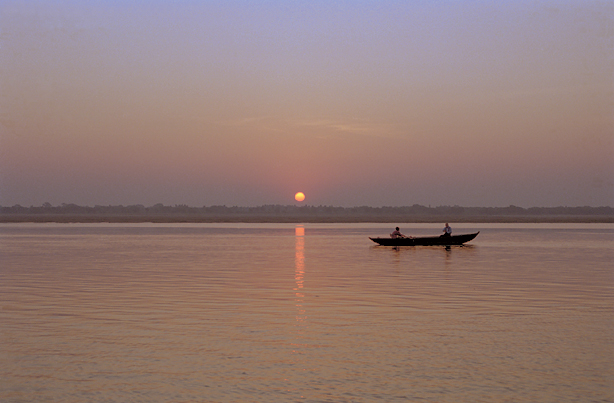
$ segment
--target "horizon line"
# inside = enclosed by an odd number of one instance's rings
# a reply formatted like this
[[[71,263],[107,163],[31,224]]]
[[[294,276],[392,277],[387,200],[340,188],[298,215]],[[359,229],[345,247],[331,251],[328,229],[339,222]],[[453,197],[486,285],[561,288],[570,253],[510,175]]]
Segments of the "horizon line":
[[[9,206],[0,205],[0,209],[11,208],[22,208],[26,209],[37,208],[61,208],[70,206],[75,207],[87,208],[108,207],[121,208],[136,207],[149,209],[154,208],[192,208],[197,209],[218,207],[219,208],[239,208],[243,209],[271,207],[318,208],[357,209],[362,208],[383,209],[415,208],[417,207],[431,209],[448,208],[487,209],[522,209],[526,210],[533,209],[584,208],[597,209],[608,208],[612,209],[614,207],[607,205],[595,206],[585,205],[567,206],[569,205],[546,206],[538,206],[524,207],[511,204],[506,206],[477,206],[449,205],[438,205],[434,206],[415,203],[411,205],[397,205],[373,206],[367,205],[345,206],[340,206],[320,204],[321,205],[301,204],[297,203],[291,204],[265,204],[254,206],[243,206],[237,205],[215,204],[198,206],[185,204],[168,204],[158,203],[148,206],[141,203],[131,204],[113,204],[103,205],[97,204],[93,205],[81,205],[74,203],[63,203],[54,206],[50,203],[46,202],[38,206],[33,205],[27,206],[16,204]]]

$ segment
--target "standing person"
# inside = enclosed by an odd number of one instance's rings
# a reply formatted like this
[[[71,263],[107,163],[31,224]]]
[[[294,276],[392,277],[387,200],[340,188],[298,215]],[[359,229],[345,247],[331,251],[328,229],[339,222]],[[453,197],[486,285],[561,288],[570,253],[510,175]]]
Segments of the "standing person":
[[[400,232],[400,231],[399,227],[395,227],[397,228],[390,234],[390,237],[394,239],[399,238],[406,238],[406,236]]]
[[[447,237],[451,236],[452,230],[448,223],[445,223],[445,226],[443,230],[444,233],[443,233],[442,237]]]

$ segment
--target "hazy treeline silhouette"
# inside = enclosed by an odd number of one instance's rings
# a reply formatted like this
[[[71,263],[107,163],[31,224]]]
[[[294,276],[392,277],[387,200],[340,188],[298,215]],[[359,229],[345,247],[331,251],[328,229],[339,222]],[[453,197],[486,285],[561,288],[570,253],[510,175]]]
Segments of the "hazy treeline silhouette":
[[[0,219],[5,222],[10,221],[131,221],[192,222],[237,221],[272,222],[306,221],[335,222],[369,221],[378,222],[409,222],[450,220],[455,221],[581,221],[614,222],[614,209],[608,206],[598,207],[540,207],[524,208],[511,205],[507,207],[477,207],[443,206],[432,207],[415,204],[411,206],[395,207],[373,207],[365,206],[355,207],[276,205],[266,205],[255,207],[245,207],[220,205],[197,207],[192,207],[185,205],[168,205],[158,204],[148,207],[141,205],[80,206],[75,204],[62,204],[55,207],[48,202],[40,206],[25,207],[18,205],[7,207],[0,206]]]

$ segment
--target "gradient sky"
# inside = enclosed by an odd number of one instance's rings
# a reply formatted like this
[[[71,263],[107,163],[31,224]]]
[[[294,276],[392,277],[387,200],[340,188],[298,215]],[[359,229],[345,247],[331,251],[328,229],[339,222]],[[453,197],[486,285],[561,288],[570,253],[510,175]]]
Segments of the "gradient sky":
[[[295,204],[294,193],[303,191],[307,198],[302,204],[346,206],[458,205],[465,206],[614,206],[614,4],[610,1],[280,1],[72,1],[0,0],[0,206],[74,203],[83,205],[138,204],[238,205]]]

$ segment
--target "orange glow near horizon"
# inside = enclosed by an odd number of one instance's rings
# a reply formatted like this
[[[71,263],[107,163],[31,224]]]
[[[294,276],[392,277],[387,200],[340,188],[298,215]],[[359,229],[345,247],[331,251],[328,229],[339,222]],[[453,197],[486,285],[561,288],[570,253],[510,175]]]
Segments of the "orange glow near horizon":
[[[299,192],[295,194],[295,200],[301,202],[305,200],[305,196],[303,192]]]

